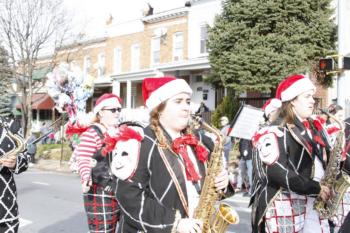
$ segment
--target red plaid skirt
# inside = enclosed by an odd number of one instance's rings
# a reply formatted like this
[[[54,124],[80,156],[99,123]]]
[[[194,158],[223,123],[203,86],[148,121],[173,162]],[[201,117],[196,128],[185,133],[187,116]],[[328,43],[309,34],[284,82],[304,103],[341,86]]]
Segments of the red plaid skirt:
[[[114,233],[116,229],[118,218],[119,210],[117,201],[114,193],[104,191],[103,187],[98,186],[94,184],[91,188],[89,192],[83,195],[85,209],[87,216],[89,228],[90,232],[98,233],[107,233],[109,232]]]

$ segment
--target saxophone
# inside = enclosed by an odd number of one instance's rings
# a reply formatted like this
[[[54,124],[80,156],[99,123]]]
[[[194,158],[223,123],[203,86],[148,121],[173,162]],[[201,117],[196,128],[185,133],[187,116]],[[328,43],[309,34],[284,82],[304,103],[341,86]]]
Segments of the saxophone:
[[[340,127],[340,130],[336,137],[336,139],[332,150],[329,159],[323,179],[321,181],[321,185],[328,186],[333,193],[331,198],[325,202],[319,197],[317,197],[314,203],[314,208],[318,211],[321,218],[330,218],[336,215],[337,210],[340,203],[346,191],[350,185],[350,178],[347,174],[340,170],[340,165],[342,154],[343,145],[344,139],[344,127],[342,123],[334,116],[332,114],[326,113],[329,117],[335,120]]]
[[[239,217],[237,213],[229,203],[220,202],[218,208],[216,208],[216,203],[222,198],[222,193],[216,191],[214,181],[216,176],[220,173],[223,166],[223,160],[222,156],[223,146],[223,139],[219,131],[205,123],[201,118],[197,116],[192,116],[193,120],[198,124],[202,125],[204,129],[210,132],[215,134],[218,140],[215,144],[208,166],[207,171],[199,201],[199,203],[194,213],[194,218],[203,220],[203,226],[202,233],[224,233],[229,224],[238,224],[239,220]]]
[[[1,171],[3,167],[1,164],[1,160],[9,158],[13,156],[17,156],[20,152],[24,151],[26,144],[24,139],[19,135],[11,132],[9,124],[4,120],[1,117],[0,122],[0,127],[2,127],[6,132],[7,136],[13,140],[14,140],[15,144],[14,148],[11,150],[0,156],[0,171]]]

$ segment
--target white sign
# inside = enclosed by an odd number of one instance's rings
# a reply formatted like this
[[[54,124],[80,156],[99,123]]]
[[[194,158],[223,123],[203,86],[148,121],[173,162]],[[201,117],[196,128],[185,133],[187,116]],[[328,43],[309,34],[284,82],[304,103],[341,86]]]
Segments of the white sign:
[[[231,124],[231,129],[232,129],[229,135],[229,136],[246,139],[251,140],[254,134],[259,128],[259,123],[261,122],[264,112],[260,109],[249,105],[245,105],[241,107],[241,108],[238,112],[234,120]]]

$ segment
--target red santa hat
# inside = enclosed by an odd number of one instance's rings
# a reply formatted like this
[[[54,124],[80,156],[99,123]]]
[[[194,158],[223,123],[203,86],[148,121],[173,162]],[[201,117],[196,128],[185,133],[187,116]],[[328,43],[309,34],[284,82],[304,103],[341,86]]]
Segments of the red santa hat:
[[[288,77],[281,82],[278,86],[276,93],[276,98],[280,99],[283,102],[289,101],[293,99],[304,92],[308,91],[309,90],[314,90],[315,92],[316,88],[314,84],[313,84],[311,80],[303,75],[293,75]]]
[[[152,110],[160,104],[166,100],[180,93],[185,93],[192,94],[192,90],[188,84],[185,80],[173,77],[159,77],[155,78],[144,78],[142,85],[142,91],[144,102],[148,109]]]
[[[280,100],[276,98],[272,98],[268,100],[267,101],[262,108],[264,111],[266,117],[268,117],[270,113],[274,111],[275,110],[279,109],[282,105],[282,104],[281,100]]]
[[[107,106],[111,108],[115,107],[116,108],[121,108],[121,104],[122,100],[116,95],[111,93],[107,93],[105,94],[104,94],[97,99],[93,112],[95,115],[101,110],[105,107],[107,107]]]

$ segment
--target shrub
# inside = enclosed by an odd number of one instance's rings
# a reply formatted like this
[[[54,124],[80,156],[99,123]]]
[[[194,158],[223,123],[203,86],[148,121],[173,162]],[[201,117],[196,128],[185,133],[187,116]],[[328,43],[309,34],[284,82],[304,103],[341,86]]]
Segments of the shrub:
[[[223,98],[223,101],[219,104],[214,112],[213,111],[212,118],[212,123],[215,127],[220,128],[221,128],[220,122],[220,118],[223,116],[227,116],[228,117],[230,122],[232,121],[240,106],[238,98],[235,98],[233,94],[229,94]]]
[[[37,150],[36,157],[38,158],[47,159],[60,160],[61,158],[61,144],[40,144],[38,145],[37,146]],[[63,149],[62,160],[65,161],[69,161],[70,157],[71,157],[72,151],[68,145],[69,144],[63,144]]]

